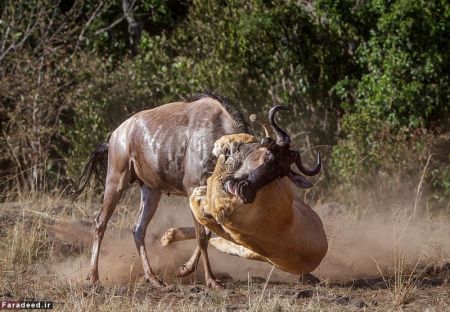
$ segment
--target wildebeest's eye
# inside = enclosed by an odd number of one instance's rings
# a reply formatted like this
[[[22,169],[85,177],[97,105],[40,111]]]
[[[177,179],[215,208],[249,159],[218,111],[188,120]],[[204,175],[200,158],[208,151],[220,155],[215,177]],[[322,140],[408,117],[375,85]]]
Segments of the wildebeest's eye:
[[[268,149],[264,155],[264,157],[265,161],[269,161],[270,162],[274,160],[275,160],[275,156],[273,152],[274,151],[269,150]]]
[[[272,143],[273,141],[273,139],[267,137],[265,138],[261,141],[261,145],[268,144]]]

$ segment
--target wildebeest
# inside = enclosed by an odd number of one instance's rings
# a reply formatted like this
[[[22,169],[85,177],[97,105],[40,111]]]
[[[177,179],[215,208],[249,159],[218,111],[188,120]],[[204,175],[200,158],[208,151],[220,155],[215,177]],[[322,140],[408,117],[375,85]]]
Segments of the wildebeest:
[[[208,94],[201,94],[185,101],[171,103],[138,113],[126,120],[112,132],[108,143],[103,143],[94,151],[85,171],[88,180],[92,172],[100,171],[107,154],[107,169],[102,207],[99,214],[95,220],[94,239],[89,277],[92,284],[98,281],[98,261],[101,242],[108,222],[125,188],[132,182],[139,183],[141,190],[141,202],[138,220],[133,229],[135,243],[143,265],[145,278],[156,287],[165,284],[152,270],[148,260],[144,241],[147,227],[157,208],[162,192],[183,196],[190,196],[196,187],[206,185],[206,181],[213,171],[216,159],[212,152],[215,141],[224,135],[236,133],[249,133],[249,129],[241,114],[224,100]],[[247,202],[251,201],[260,187],[286,171],[286,156],[307,174],[316,172],[321,160],[314,171],[307,171],[295,156],[285,151],[272,156],[255,168],[255,172],[244,174],[230,182],[230,186],[236,184],[236,194],[243,200]],[[216,280],[211,270],[207,253],[208,235],[204,228],[193,217],[198,247],[191,260],[179,269],[179,275],[185,276],[194,270],[200,255],[202,256],[205,272],[205,280],[208,286],[221,287],[220,282]],[[274,146],[274,151],[279,150]]]

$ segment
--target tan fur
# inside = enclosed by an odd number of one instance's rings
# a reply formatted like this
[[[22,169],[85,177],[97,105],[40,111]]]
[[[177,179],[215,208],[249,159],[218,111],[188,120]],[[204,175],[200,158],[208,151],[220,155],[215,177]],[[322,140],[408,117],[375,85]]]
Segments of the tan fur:
[[[221,237],[216,237],[211,239],[210,239],[209,243],[217,249],[222,252],[226,254],[240,257],[252,260],[257,260],[265,262],[267,260],[258,254],[243,246],[232,242],[225,239]]]
[[[237,148],[239,144],[252,143],[258,143],[257,139],[253,136],[249,134],[243,133],[238,134],[226,135],[215,141],[213,151],[212,150],[213,155],[217,157],[228,152],[233,152]]]
[[[195,237],[195,229],[192,227],[185,227],[181,228],[169,228],[161,238],[161,245],[165,247],[176,241],[194,239]]]
[[[190,206],[194,215],[199,222],[223,238],[239,245],[243,246],[284,271],[296,274],[301,274],[312,271],[318,266],[325,255],[328,247],[326,237],[321,220],[315,212],[306,204],[294,198],[291,181],[286,177],[276,180],[260,189],[254,202],[250,204],[242,204],[240,200],[223,189],[222,177],[227,174],[227,167],[225,163],[225,155],[220,154],[213,175],[208,179],[207,187],[199,187],[195,189],[190,198]],[[220,139],[215,143],[223,150],[227,150],[227,145],[251,142],[248,137],[243,137],[239,135],[229,135]],[[232,247],[221,244],[226,250]],[[242,138],[246,142],[241,142]]]

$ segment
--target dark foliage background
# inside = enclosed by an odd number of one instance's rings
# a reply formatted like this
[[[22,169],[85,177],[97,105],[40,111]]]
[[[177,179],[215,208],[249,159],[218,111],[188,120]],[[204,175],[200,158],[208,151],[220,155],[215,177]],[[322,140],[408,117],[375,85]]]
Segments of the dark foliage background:
[[[25,190],[48,190],[63,188],[78,177],[87,158],[97,143],[104,140],[109,132],[133,113],[172,101],[196,92],[207,90],[227,97],[246,114],[257,112],[264,114],[273,103],[288,104],[293,113],[284,115],[281,121],[308,158],[318,150],[325,156],[325,170],[313,192],[317,195],[340,197],[357,189],[392,192],[408,189],[416,196],[420,192],[431,206],[448,208],[450,196],[450,98],[450,5],[447,1],[379,0],[357,1],[346,0],[292,1],[238,1],[112,0],[94,1],[72,0],[5,0],[0,3],[0,169],[2,198],[6,199]]]

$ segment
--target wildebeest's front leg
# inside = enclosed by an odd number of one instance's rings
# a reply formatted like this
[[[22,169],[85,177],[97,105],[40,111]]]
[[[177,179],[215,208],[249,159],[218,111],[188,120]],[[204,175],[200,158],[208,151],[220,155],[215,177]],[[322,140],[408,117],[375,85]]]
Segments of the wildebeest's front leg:
[[[146,232],[148,225],[154,214],[156,210],[161,197],[161,191],[151,189],[143,184],[141,186],[141,204],[139,214],[138,221],[133,228],[133,234],[138,252],[141,259],[146,279],[155,286],[162,286],[166,285],[151,269],[147,255],[145,244],[145,238]]]

